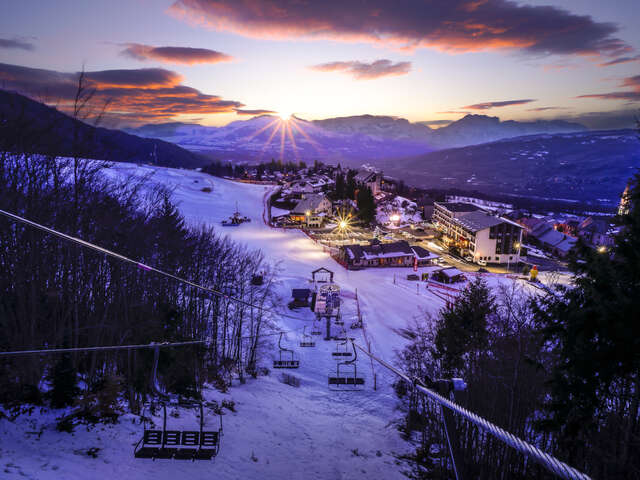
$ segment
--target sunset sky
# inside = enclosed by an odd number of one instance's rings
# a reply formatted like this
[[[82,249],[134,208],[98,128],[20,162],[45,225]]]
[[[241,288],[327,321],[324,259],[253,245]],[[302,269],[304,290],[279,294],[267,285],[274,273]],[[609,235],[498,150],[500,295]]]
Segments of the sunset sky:
[[[98,89],[98,99],[111,99],[112,121],[119,125],[177,120],[219,125],[265,111],[286,112],[308,119],[365,114],[400,116],[413,121],[428,121],[435,126],[473,112],[517,120],[561,118],[580,121],[595,129],[628,125],[640,106],[640,10],[637,0],[531,0],[514,2],[503,0],[370,0],[217,0],[153,1],[149,0],[75,1],[3,1],[0,18],[0,87],[25,93],[65,108],[78,72],[84,65],[89,83]]]

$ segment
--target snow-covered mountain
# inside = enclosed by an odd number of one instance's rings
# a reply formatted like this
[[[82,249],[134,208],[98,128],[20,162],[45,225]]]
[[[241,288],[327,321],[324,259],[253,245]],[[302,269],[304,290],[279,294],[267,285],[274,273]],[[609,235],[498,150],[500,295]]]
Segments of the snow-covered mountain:
[[[309,160],[319,158],[326,160],[358,163],[363,161],[410,156],[450,147],[470,145],[523,135],[543,133],[563,133],[587,130],[583,125],[561,121],[516,122],[512,121],[501,122],[498,118],[481,115],[469,115],[436,131],[421,123],[412,123],[402,118],[366,115],[309,121],[298,118],[285,122],[276,116],[264,115],[245,120],[236,121],[222,127],[210,127],[193,124],[178,123],[152,124],[128,130],[129,133],[145,137],[160,138],[194,151],[205,152],[222,159],[237,160],[256,160],[283,157],[287,160]]]

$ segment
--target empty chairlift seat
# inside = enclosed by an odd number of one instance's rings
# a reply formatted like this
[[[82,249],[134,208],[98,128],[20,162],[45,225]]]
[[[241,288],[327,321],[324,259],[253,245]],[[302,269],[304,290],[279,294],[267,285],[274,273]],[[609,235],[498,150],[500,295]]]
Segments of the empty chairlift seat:
[[[163,404],[163,430],[146,429],[146,417],[144,417],[144,430],[143,437],[136,446],[134,453],[135,458],[165,459],[188,460],[210,460],[218,454],[220,446],[220,439],[222,435],[222,420],[220,415],[220,426],[218,431],[204,431],[204,409],[202,403],[199,403],[200,417],[200,431],[191,430],[183,431],[166,429],[166,406]]]
[[[279,349],[278,358],[273,361],[273,368],[289,368],[287,369],[299,368],[299,360],[295,358],[293,350],[287,349],[282,347],[281,343],[283,332],[280,332],[280,335],[278,345]],[[283,358],[283,353],[284,356],[290,358]]]

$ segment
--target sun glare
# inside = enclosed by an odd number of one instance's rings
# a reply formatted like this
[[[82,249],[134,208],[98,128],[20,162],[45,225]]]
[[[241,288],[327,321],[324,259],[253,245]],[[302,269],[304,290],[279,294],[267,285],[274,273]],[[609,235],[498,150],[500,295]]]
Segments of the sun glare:
[[[289,121],[291,118],[292,114],[290,113],[279,112],[278,115],[282,121]]]

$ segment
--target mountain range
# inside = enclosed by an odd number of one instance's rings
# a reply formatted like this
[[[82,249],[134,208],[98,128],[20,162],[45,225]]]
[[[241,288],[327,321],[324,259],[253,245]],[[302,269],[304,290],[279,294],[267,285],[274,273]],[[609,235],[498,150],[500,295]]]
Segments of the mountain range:
[[[562,121],[541,121],[531,122],[501,121],[496,117],[481,115],[469,115],[442,128],[433,129],[421,123],[412,123],[405,119],[387,116],[366,115],[309,121],[298,118],[285,122],[278,117],[263,115],[247,120],[236,121],[221,127],[215,127],[181,123],[150,124],[125,130],[129,133],[150,138],[160,138],[191,150],[206,153],[222,160],[233,160],[237,161],[275,158],[311,160],[316,158],[348,164],[358,164],[365,161],[411,156],[445,148],[469,145],[518,136],[545,133],[562,133],[588,130],[583,125]]]
[[[476,145],[430,152],[426,154],[381,162],[376,165],[386,173],[405,180],[410,184],[448,189],[474,190],[488,194],[497,194],[534,199],[577,201],[605,207],[614,207],[618,202],[628,180],[640,169],[640,142],[636,131],[628,129],[524,136]]]

